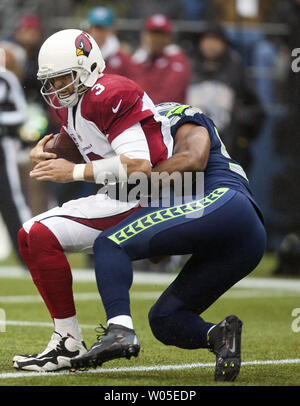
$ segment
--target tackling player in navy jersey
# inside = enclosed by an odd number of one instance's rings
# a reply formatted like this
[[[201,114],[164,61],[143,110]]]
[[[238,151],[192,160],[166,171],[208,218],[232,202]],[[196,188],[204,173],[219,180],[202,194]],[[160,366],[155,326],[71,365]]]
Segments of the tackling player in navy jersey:
[[[158,106],[159,112],[169,118],[175,144],[173,156],[156,167],[154,171],[171,173],[175,172],[204,171],[204,194],[203,198],[196,197],[188,202],[167,207],[145,207],[104,232],[95,240],[94,248],[97,284],[105,308],[108,326],[101,338],[86,354],[72,359],[71,364],[73,368],[96,366],[115,358],[137,356],[141,348],[133,327],[130,310],[129,290],[132,283],[132,260],[172,255],[192,254],[176,278],[152,307],[149,313],[149,323],[154,336],[164,344],[186,349],[209,348],[216,356],[215,380],[233,381],[239,373],[241,361],[241,339],[242,321],[236,316],[228,316],[218,324],[208,322],[199,316],[226,291],[252,271],[259,263],[265,250],[266,238],[262,214],[254,199],[246,176],[241,166],[229,156],[213,122],[198,109],[190,106],[173,103],[165,103]]]

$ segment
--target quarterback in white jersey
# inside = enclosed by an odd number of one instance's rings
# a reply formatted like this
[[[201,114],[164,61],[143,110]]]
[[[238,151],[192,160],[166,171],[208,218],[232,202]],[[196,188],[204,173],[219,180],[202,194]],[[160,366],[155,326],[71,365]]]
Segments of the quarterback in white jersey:
[[[46,136],[32,149],[30,156],[35,165],[29,176],[39,180],[48,180],[60,182],[89,181],[104,184],[112,173],[119,182],[126,182],[128,176],[134,172],[151,173],[151,167],[159,164],[172,155],[173,141],[170,131],[168,119],[159,115],[152,101],[138,85],[125,77],[103,73],[105,64],[98,46],[90,35],[79,30],[70,29],[57,32],[46,40],[40,49],[38,78],[43,84],[41,92],[47,103],[57,110],[62,122],[61,131],[72,138],[84,159],[85,164],[76,164],[69,162],[43,150],[45,144],[52,135]],[[19,246],[20,252],[43,299],[54,322],[54,332],[45,351],[36,355],[14,356],[14,368],[29,370],[47,371],[70,367],[70,359],[86,351],[77,320],[72,288],[72,277],[71,270],[65,255],[66,252],[91,252],[96,238],[103,230],[116,224],[134,211],[139,209],[139,200],[121,202],[110,198],[104,194],[97,194],[88,197],[70,201],[60,207],[56,207],[27,221],[19,232]]]

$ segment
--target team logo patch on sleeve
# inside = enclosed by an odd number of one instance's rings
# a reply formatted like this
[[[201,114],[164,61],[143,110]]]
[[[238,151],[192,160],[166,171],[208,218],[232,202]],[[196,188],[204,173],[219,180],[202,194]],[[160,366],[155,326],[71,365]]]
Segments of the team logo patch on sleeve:
[[[87,33],[83,32],[75,39],[76,55],[78,56],[82,55],[89,56],[90,52],[92,48],[92,44]]]

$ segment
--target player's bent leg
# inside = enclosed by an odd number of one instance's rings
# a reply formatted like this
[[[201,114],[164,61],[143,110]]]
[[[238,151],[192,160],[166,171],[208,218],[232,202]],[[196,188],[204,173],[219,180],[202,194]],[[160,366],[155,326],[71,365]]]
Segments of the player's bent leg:
[[[72,277],[69,265],[61,246],[52,232],[41,223],[34,223],[28,233],[22,228],[18,235],[20,252],[31,273],[32,278],[40,293],[54,321],[54,328],[56,329],[47,347],[42,353],[30,355],[26,354],[22,355],[16,355],[13,360],[13,364],[15,368],[35,371],[49,371],[58,370],[64,368],[70,368],[70,358],[86,352],[86,348],[82,341],[81,331],[77,321],[72,288]]]
[[[51,231],[43,225],[35,222],[28,233],[23,228],[18,232],[19,249],[20,253],[30,272],[33,280],[47,307],[52,317],[63,318],[73,316],[75,312],[72,289],[72,277],[70,267],[63,251],[59,243]]]
[[[41,287],[45,301],[52,318],[56,318],[60,319],[74,316],[76,312],[73,298],[72,283],[72,275],[70,267],[64,252],[60,244],[53,233],[44,225],[40,223],[34,223],[29,232],[28,241],[30,253],[38,271],[39,286]]]
[[[181,348],[198,348],[203,348],[205,344],[205,335],[201,338],[201,331],[199,331],[199,339],[195,338],[195,327],[198,323],[195,317],[196,313],[200,314],[233,285],[251,272],[259,262],[263,254],[265,245],[265,231],[250,202],[246,201],[246,205],[235,204],[240,200],[237,196],[237,202],[233,201],[221,210],[219,214],[211,216],[208,222],[203,218],[202,231],[205,237],[202,241],[200,253],[193,255],[172,284],[163,294],[152,308],[149,315],[149,320],[152,331],[156,338],[168,345],[175,345]],[[241,344],[242,322],[237,316],[228,316],[221,322],[206,332],[209,338],[206,344],[216,356],[215,380],[233,381],[238,375],[241,363]],[[224,220],[224,231],[218,216],[223,215],[229,219],[230,212],[235,212],[237,219],[229,228],[230,223]],[[209,240],[210,221],[219,223],[218,233],[214,233],[214,241]],[[186,305],[180,307],[180,301]],[[183,237],[183,231],[179,234]],[[181,334],[183,330],[185,334]]]
[[[25,223],[23,228],[20,232],[19,239],[21,250],[34,281],[54,321],[55,331],[63,337],[71,337],[81,344],[82,340],[81,331],[76,317],[72,289],[72,274],[64,252],[91,252],[94,241],[102,230],[119,221],[130,213],[138,209],[132,205],[114,203],[102,196],[97,195],[69,202],[61,207],[57,207],[39,215]],[[14,362],[25,362],[24,358],[31,358],[26,365],[26,370],[37,370],[36,362],[40,363],[40,359],[36,360],[33,355],[25,355],[15,356]],[[60,362],[43,366],[43,370],[51,370],[60,369]],[[51,338],[49,347],[53,348],[53,342]],[[42,354],[43,356],[49,352],[47,348]],[[83,351],[72,356],[83,355]],[[34,355],[38,357],[39,353]],[[59,360],[63,359],[59,356]]]
[[[150,310],[148,316],[150,327],[154,336],[165,345],[171,345],[186,349],[191,349],[208,348],[207,335],[208,331],[215,325],[213,323],[205,322],[199,315],[197,310],[185,303],[178,297],[174,293],[172,284],[163,293]]]
[[[101,297],[106,313],[106,319],[109,320],[118,315],[130,315],[129,294],[129,290],[132,284],[133,278],[132,264],[130,259],[126,253],[112,241],[106,238],[98,238],[94,243],[98,245],[95,251],[105,253],[102,257],[101,263],[97,263],[96,266],[100,271],[96,273],[96,280]]]
[[[216,325],[212,323],[206,322],[196,313],[198,312],[182,302],[172,291],[172,284],[161,296],[151,309],[148,316],[151,329],[154,336],[165,345],[173,345],[185,349],[207,348],[216,355],[215,381],[234,381],[239,374],[241,363],[241,344],[242,322],[237,316],[228,316],[223,321]]]
[[[113,242],[105,238],[97,240],[97,249],[104,253],[101,263],[101,271],[96,274],[97,282],[106,314],[107,321],[114,319],[117,316],[131,316],[130,309],[129,290],[133,280],[132,265],[130,259],[125,252]],[[140,343],[133,328],[129,328],[123,325],[112,323],[106,328],[103,328],[103,333],[97,336],[97,341],[87,353],[72,360],[72,367],[76,369],[101,366],[104,362],[123,357],[129,359],[133,356],[138,356],[140,349]],[[122,264],[121,268],[118,267]]]
[[[200,314],[228,289],[254,269],[263,255],[265,244],[265,232],[261,222],[248,198],[237,193],[230,193],[228,197],[217,204],[215,208],[208,206],[210,210],[206,211],[203,216],[192,219],[181,217],[168,217],[168,221],[160,222],[153,221],[153,213],[147,210],[143,210],[108,232],[101,235],[95,242],[96,270],[97,278],[103,271],[109,278],[109,273],[103,263],[108,265],[118,274],[122,274],[124,265],[130,273],[127,261],[121,261],[117,259],[120,252],[126,252],[129,259],[147,258],[167,254],[179,254],[196,252],[192,260],[184,268],[176,279],[175,292],[177,297],[195,311],[191,320],[194,320],[196,310]],[[110,303],[120,299],[114,297],[114,289],[111,289]],[[191,326],[195,321],[188,322],[188,318],[184,318],[186,326]],[[141,219],[146,226],[142,227],[138,220],[140,215],[145,216]],[[103,239],[111,240],[103,250]],[[170,336],[163,341],[169,344]],[[177,340],[177,345],[186,346]],[[151,326],[155,326],[153,317]],[[172,321],[176,327],[176,319]],[[110,258],[109,263],[104,257]]]

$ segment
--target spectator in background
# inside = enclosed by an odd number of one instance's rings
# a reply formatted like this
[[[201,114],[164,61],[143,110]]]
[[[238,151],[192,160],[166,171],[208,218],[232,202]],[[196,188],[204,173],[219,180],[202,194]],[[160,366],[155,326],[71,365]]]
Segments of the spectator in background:
[[[37,61],[38,52],[43,38],[42,21],[35,15],[29,15],[22,17],[17,24],[15,34],[15,41],[25,49],[27,56],[23,74],[23,85],[27,101],[40,101],[40,91],[39,84],[36,78],[36,73],[38,68]]]
[[[183,9],[183,15],[182,19],[185,19],[193,21],[197,21],[209,16],[207,16],[207,12],[209,8],[209,1],[207,0],[181,0],[181,5]]]
[[[19,143],[19,127],[23,124],[26,119],[26,103],[24,93],[20,83],[19,76],[24,62],[22,50],[18,45],[7,41],[1,41],[0,46],[3,59],[5,63],[0,70],[0,174],[0,213],[6,226],[14,249],[21,262],[24,263],[19,255],[17,234],[23,222],[27,220],[31,217],[31,213],[25,201],[22,191],[19,177],[17,160]]]
[[[173,28],[171,20],[164,15],[160,14],[155,14],[148,18],[141,33],[141,48],[137,49],[133,56],[133,59],[136,65],[136,71],[134,79],[147,93],[151,97],[155,104],[168,101],[172,101],[182,103],[186,103],[186,91],[191,79],[192,70],[190,62],[187,56],[179,46],[171,42],[173,34]]]
[[[96,7],[89,10],[87,18],[89,26],[88,30],[91,35],[96,41],[101,50],[104,59],[106,63],[105,73],[122,75],[130,78],[132,75],[133,63],[132,65],[131,57],[122,47],[119,40],[116,35],[114,28],[115,17],[113,12],[109,9],[104,7]]]
[[[26,52],[23,47],[14,42],[7,40],[0,40],[0,48],[1,52],[0,57],[0,70],[8,70],[14,74],[17,78],[20,83],[22,82],[25,67],[26,59]]]
[[[261,208],[264,213],[268,236],[268,250],[273,250],[276,238],[272,236],[270,226],[276,219],[277,215],[272,208],[271,196],[273,180],[280,171],[280,159],[274,151],[274,133],[277,127],[277,119],[281,113],[276,106],[275,83],[274,76],[278,50],[269,36],[263,31],[273,27],[263,25],[271,17],[275,7],[275,0],[211,0],[218,21],[222,23],[228,23],[227,34],[232,43],[241,56],[245,66],[251,73],[253,86],[258,96],[266,114],[257,137],[252,144],[251,149],[253,160],[249,176],[254,193]],[[281,0],[282,3],[289,3],[291,0]],[[263,171],[264,176],[260,176]]]
[[[233,158],[240,162],[245,170],[249,170],[251,159],[250,143],[257,137],[264,114],[263,109],[256,94],[252,89],[251,83],[245,77],[244,68],[240,57],[237,52],[232,49],[224,31],[220,26],[212,26],[200,35],[198,46],[198,54],[195,59],[193,84],[189,88],[187,100],[188,104],[196,106],[212,118],[222,134],[222,138]]]

